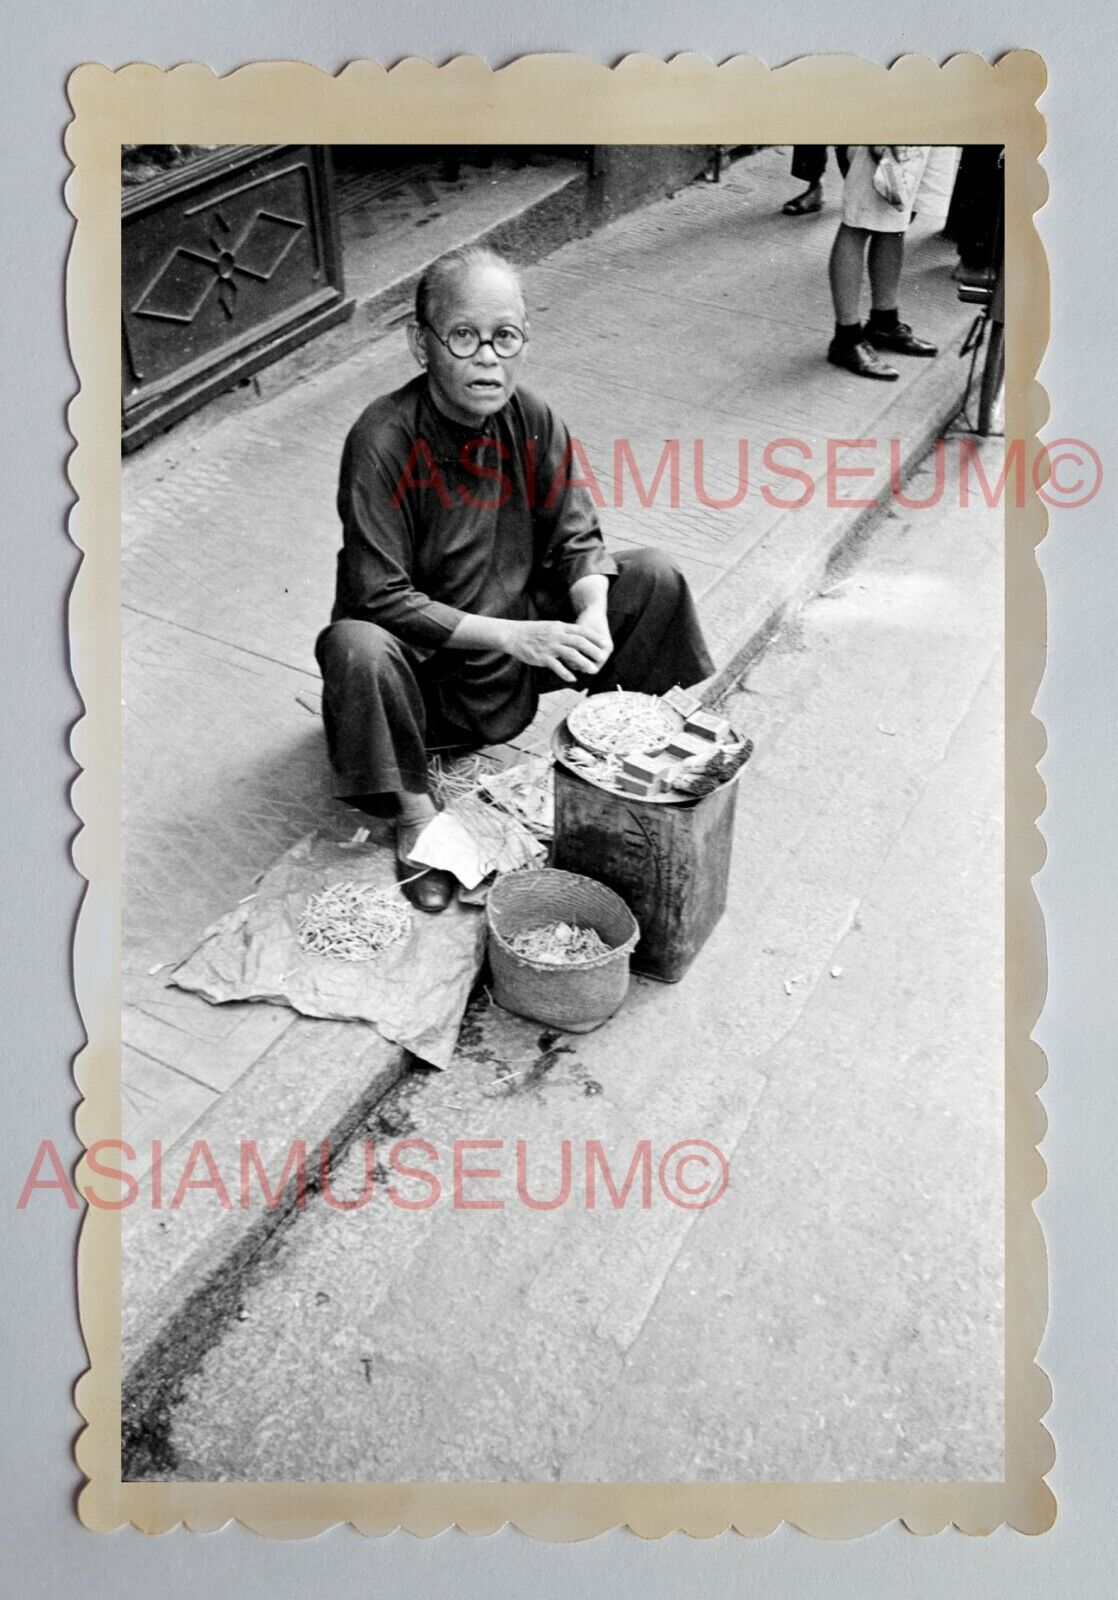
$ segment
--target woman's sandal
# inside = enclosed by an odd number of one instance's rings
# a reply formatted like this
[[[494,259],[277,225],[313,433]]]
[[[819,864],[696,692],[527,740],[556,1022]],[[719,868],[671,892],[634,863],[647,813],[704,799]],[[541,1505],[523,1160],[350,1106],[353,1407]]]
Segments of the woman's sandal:
[[[785,215],[801,215],[812,214],[822,210],[824,203],[822,197],[811,201],[805,193],[783,204],[782,210]]]

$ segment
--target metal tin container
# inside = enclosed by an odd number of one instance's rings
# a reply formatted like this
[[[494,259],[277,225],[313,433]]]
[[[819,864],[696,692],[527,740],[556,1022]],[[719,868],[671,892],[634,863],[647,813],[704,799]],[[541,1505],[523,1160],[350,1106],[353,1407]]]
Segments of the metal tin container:
[[[554,736],[555,772],[555,830],[553,860],[555,867],[590,876],[617,892],[633,912],[642,932],[631,961],[633,971],[668,983],[683,978],[722,915],[726,904],[737,794],[737,781],[745,767],[705,797],[685,800],[617,794],[593,784],[564,762],[570,738],[561,727]]]

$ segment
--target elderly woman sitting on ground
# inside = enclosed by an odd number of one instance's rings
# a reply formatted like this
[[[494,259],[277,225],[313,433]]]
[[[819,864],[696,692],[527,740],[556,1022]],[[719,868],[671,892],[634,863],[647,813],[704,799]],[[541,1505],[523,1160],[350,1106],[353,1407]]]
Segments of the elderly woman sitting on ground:
[[[475,247],[445,256],[428,269],[418,287],[408,343],[421,370],[408,384],[376,399],[361,413],[345,442],[337,497],[343,531],[332,620],[315,646],[324,681],[323,714],[339,795],[366,812],[396,816],[399,877],[416,873],[408,854],[435,809],[428,790],[427,752],[441,748],[473,748],[516,738],[535,718],[540,693],[567,686],[664,692],[676,684],[690,687],[713,672],[687,582],[671,561],[654,548],[607,552],[591,495],[572,470],[568,428],[542,399],[519,385],[530,335],[524,293],[516,268],[492,251]],[[431,870],[409,882],[406,891],[420,910],[442,911],[454,890],[449,874]]]

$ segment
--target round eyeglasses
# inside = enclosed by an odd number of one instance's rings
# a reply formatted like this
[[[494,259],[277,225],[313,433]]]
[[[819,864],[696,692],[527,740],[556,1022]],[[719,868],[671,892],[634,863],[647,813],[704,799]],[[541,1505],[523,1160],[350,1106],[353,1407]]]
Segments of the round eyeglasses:
[[[500,359],[511,359],[523,349],[528,337],[522,329],[515,325],[504,325],[495,330],[490,338],[482,339],[478,330],[468,325],[453,326],[445,338],[428,322],[422,323],[455,358],[464,360],[474,356],[483,345],[489,345]]]

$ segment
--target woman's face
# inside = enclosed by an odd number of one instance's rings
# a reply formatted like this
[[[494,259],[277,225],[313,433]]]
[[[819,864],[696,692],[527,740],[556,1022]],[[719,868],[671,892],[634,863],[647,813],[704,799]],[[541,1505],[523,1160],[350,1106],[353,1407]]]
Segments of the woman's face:
[[[415,324],[410,331],[413,352],[427,369],[432,396],[443,413],[464,424],[479,424],[502,408],[515,390],[525,358],[525,347],[510,358],[499,357],[490,343],[483,343],[471,357],[458,358],[443,343],[455,328],[475,329],[483,341],[492,339],[500,328],[514,326],[526,332],[526,311],[517,279],[502,267],[479,265],[455,274],[430,313],[430,328]]]

